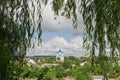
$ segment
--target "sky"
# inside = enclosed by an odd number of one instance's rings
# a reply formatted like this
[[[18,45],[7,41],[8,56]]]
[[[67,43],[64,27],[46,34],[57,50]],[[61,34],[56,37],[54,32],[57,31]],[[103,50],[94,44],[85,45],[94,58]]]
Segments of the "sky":
[[[78,16],[78,22],[79,20],[78,27],[77,29],[73,29],[72,25],[72,21],[71,20],[66,18],[62,16],[58,16],[55,21],[55,18],[54,13],[51,9],[51,5],[49,4],[52,2],[48,2],[47,6],[42,8],[42,12],[43,20],[41,25],[42,27],[42,37],[41,35],[42,41],[42,46],[36,46],[34,49],[27,52],[27,55],[31,56],[42,55],[55,55],[58,50],[61,49],[63,52],[65,57],[66,56],[71,56],[80,57],[85,55],[85,50],[83,48],[83,35],[84,27],[85,27],[83,23],[81,15]]]

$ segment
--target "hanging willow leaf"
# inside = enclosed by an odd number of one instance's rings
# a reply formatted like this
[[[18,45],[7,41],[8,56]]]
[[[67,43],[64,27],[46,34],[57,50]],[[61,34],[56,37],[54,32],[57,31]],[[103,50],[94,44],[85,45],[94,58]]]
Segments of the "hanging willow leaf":
[[[41,25],[40,27],[41,19],[41,5],[37,2],[41,2],[38,0],[0,0],[0,46],[1,44],[0,49],[0,80],[12,80],[14,76],[13,76],[11,71],[7,68],[9,68],[11,63],[9,62],[14,61],[12,62],[19,61],[21,64],[23,59],[26,53],[27,48],[31,46],[31,41],[35,31],[35,29],[39,28],[38,30],[39,37],[38,38],[40,41],[41,39],[40,35],[42,31],[41,30]],[[37,5],[33,4],[30,7],[30,3],[33,3],[31,2],[37,3]],[[37,10],[37,14],[33,13],[35,12],[35,8],[39,10]],[[39,18],[37,21],[35,18],[35,16],[38,16]],[[9,59],[5,58],[7,57],[12,57]],[[39,24],[39,27],[36,24],[36,23]],[[4,67],[6,69],[3,69],[3,65]],[[30,12],[31,11],[33,12]]]
[[[105,70],[104,65],[108,63],[109,61],[107,57],[109,57],[113,60],[114,61],[115,59],[115,62],[118,57],[119,59],[120,53],[120,33],[119,35],[120,29],[120,0],[104,0],[106,1],[100,0],[83,0],[79,1],[71,0],[66,0],[62,3],[65,5],[61,8],[58,8],[61,4],[58,3],[54,0],[53,9],[54,12],[58,15],[60,10],[64,10],[63,11],[61,14],[62,16],[66,16],[68,18],[72,18],[73,22],[74,25],[77,21],[76,7],[80,8],[81,9],[77,9],[82,13],[83,19],[83,21],[85,25],[85,31],[84,46],[88,51],[89,53],[92,65],[95,65],[96,63],[96,57],[98,57],[98,63],[96,64],[100,64],[100,65],[102,69]],[[110,50],[110,52],[108,53],[106,50],[106,48],[109,48]],[[102,74],[104,75],[107,73],[104,70],[103,72]],[[106,46],[109,45],[109,47]],[[108,55],[108,54],[111,55],[109,56]]]
[[[114,59],[113,60],[117,59],[120,55],[120,49],[119,47],[120,45],[117,45],[120,40],[119,32],[120,26],[120,15],[119,17],[120,11],[120,1],[118,0],[110,0],[112,1],[107,0],[103,1],[104,0],[82,0],[81,3],[81,11],[83,15],[83,19],[86,26],[86,37],[87,35],[86,40],[87,38],[86,43],[89,42],[91,42],[92,48],[95,48],[90,52],[92,52],[91,56],[94,56],[96,50],[99,51],[98,54],[98,56],[96,55],[98,58],[98,62],[103,70],[104,70],[104,65],[108,63],[106,62],[110,62],[109,61],[106,57],[108,57],[106,50],[104,50],[108,47],[106,47],[109,42],[109,48],[111,51],[109,53],[110,57]],[[92,64],[95,64],[95,60],[93,59],[91,59]],[[93,45],[96,44],[97,44],[98,49]],[[95,24],[92,24],[92,22],[94,19]],[[104,76],[107,73],[103,73]]]
[[[85,27],[85,40],[84,44],[87,45],[86,47],[90,55],[90,58],[93,66],[96,60],[96,51],[98,51],[98,63],[102,66],[100,67],[104,68],[104,64],[108,61],[107,58],[106,49],[107,44],[109,44],[111,52],[109,54],[111,58],[115,59],[119,56],[120,56],[120,10],[120,0],[72,0],[53,0],[52,3],[52,9],[56,15],[60,14],[68,18],[72,19],[73,23],[73,28],[76,28],[78,22],[77,15],[77,10],[81,12],[83,17],[83,21],[86,26]],[[0,59],[6,59],[3,55],[3,54],[7,55],[11,55],[14,60],[17,60],[15,57],[18,55],[23,58],[23,56],[26,52],[27,47],[31,47],[31,40],[34,34],[35,29],[37,28],[38,36],[39,41],[41,41],[41,23],[42,19],[41,12],[41,1],[46,5],[48,1],[48,0],[0,0],[0,45],[0,50],[1,54]],[[0,77],[1,80],[8,80],[10,75],[6,76],[6,74],[1,74],[3,73],[7,73],[5,69],[5,71],[3,71],[1,65],[3,65],[4,64],[0,64],[0,69],[1,69],[0,73],[2,76],[2,78]],[[33,11],[37,11],[38,20],[35,19],[35,12]],[[6,60],[6,62],[11,62],[7,60]],[[18,60],[22,60],[23,59],[18,59]],[[32,4],[30,7],[30,3]],[[5,52],[9,52],[9,54],[7,53]]]

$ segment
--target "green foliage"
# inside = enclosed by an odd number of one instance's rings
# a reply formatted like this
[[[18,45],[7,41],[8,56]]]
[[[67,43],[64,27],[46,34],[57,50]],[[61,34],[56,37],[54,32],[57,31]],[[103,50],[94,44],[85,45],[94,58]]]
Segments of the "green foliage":
[[[71,61],[70,60],[66,60],[68,61],[64,61],[62,64],[62,67],[65,69],[71,69],[72,67]]]
[[[81,10],[83,17],[84,22],[86,26],[85,39],[84,37],[85,41],[85,44],[84,42],[86,49],[87,47],[89,54],[90,52],[91,62],[94,63],[94,58],[96,55],[96,50],[100,51],[98,53],[99,58],[100,56],[99,61],[99,62],[102,66],[103,61],[100,60],[108,61],[105,59],[102,58],[107,56],[106,52],[107,53],[105,49],[106,49],[107,45],[109,45],[111,50],[111,52],[109,54],[112,58],[117,57],[118,57],[119,53],[120,39],[119,31],[120,27],[119,28],[120,24],[120,11],[119,9],[120,5],[119,0],[111,0],[113,1],[105,0],[107,1],[98,0],[100,1],[96,0],[92,0],[94,1],[88,0],[82,0],[81,3]]]
[[[116,65],[117,66],[111,67],[110,66],[109,73],[108,77],[113,78],[118,78],[120,74],[120,66]]]
[[[90,75],[91,70],[89,69],[91,69],[90,65],[86,65],[81,67],[79,66],[77,66],[77,68],[69,71],[69,75],[72,76],[76,77],[75,78],[75,80],[91,80],[91,73]]]
[[[47,80],[48,79],[48,78],[52,80],[56,80],[56,72],[53,67],[53,70],[51,67],[47,73],[46,72],[45,80]],[[47,79],[46,79],[46,78],[47,78]]]
[[[84,24],[86,25],[85,29],[84,42],[84,47],[88,50],[92,65],[93,64],[95,63],[96,51],[98,51],[99,61],[98,59],[100,65],[104,65],[106,62],[104,61],[109,61],[106,59],[107,55],[106,48],[110,48],[110,50],[111,50],[109,54],[112,58],[120,56],[119,55],[120,47],[120,32],[119,34],[120,26],[120,1],[118,0],[111,0],[113,1],[105,0],[106,1],[100,0],[83,0],[75,2],[75,0],[59,0],[58,2],[55,0],[53,0],[53,10],[58,16],[58,14],[60,10],[65,10],[62,13],[62,15],[67,16],[65,17],[70,18],[72,17],[74,25],[76,22],[77,24],[77,16],[76,11],[77,13],[77,7],[79,12],[80,11],[82,13]],[[109,46],[109,47],[107,46],[108,44]]]
[[[58,2],[55,0],[53,0],[53,10],[55,13],[56,14],[62,13],[62,15],[68,17],[66,18],[70,18],[72,17],[74,25],[77,23],[77,7],[80,14],[81,11],[83,17],[83,21],[86,26],[85,28],[84,43],[84,49],[85,47],[88,51],[90,57],[90,61],[93,67],[95,63],[96,65],[96,56],[98,55],[98,60],[97,64],[100,64],[100,66],[102,69],[103,70],[107,70],[105,69],[104,69],[103,65],[107,64],[109,60],[106,58],[108,57],[107,53],[106,48],[110,48],[110,50],[109,54],[112,59],[119,57],[120,49],[120,32],[119,34],[120,28],[120,1],[118,0],[110,0],[112,1],[107,0],[103,1],[104,0],[83,0],[79,1],[71,0],[59,0]],[[97,55],[95,54],[97,53]],[[117,61],[116,59],[115,61]],[[98,51],[98,53],[97,52]]]
[[[64,76],[64,68],[60,66],[57,66],[55,70],[56,72],[56,78],[63,78]]]
[[[48,68],[40,68],[40,67],[29,67],[24,65],[24,66],[21,67],[21,69],[19,69],[20,72],[19,72],[19,77],[22,77],[23,79],[26,79],[26,78],[37,78],[39,80],[43,79],[44,80],[52,78],[49,75],[46,75],[48,73],[49,69]],[[16,70],[17,71],[17,70]],[[20,70],[21,70],[21,71]]]
[[[56,15],[57,14],[58,15],[59,14],[59,10],[64,6],[63,4],[64,0],[53,0],[53,7],[52,7]]]
[[[46,67],[47,68],[43,68],[41,72],[40,72],[37,80],[41,80],[44,79],[42,80],[49,79],[51,78],[48,76],[46,76],[46,75],[49,69]]]
[[[81,69],[80,69],[78,74],[77,75],[77,79],[78,77],[81,78],[83,80],[88,80],[89,79],[90,80],[91,78],[90,70],[90,66],[86,66],[84,67]],[[80,71],[81,70],[83,71]],[[80,75],[80,76],[79,77],[79,75]]]
[[[6,75],[8,75],[10,74],[9,70],[9,66],[10,64],[9,60],[11,60],[11,57],[9,48],[8,48],[4,46],[3,47],[4,43],[2,42],[5,42],[0,40],[0,78],[1,80],[3,76],[6,76],[5,79],[6,80],[8,78],[9,78],[11,77]],[[3,56],[4,56],[4,57],[3,58]],[[4,69],[3,70],[3,68],[4,68]]]
[[[118,78],[120,74],[120,66],[119,66],[115,64],[114,65],[113,67],[113,63],[111,63],[103,65],[104,68],[101,68],[100,64],[96,64],[96,65],[91,67],[91,65],[87,63],[84,66],[76,65],[76,67],[72,69],[70,68],[65,69],[63,66],[63,64],[59,64],[59,65],[53,68],[53,67],[48,68],[44,67],[46,68],[34,67],[29,67],[25,66],[21,67],[22,68],[17,67],[18,65],[19,67],[18,63],[16,63],[16,67],[14,67],[15,68],[14,71],[15,73],[15,70],[19,72],[20,77],[24,78],[25,79],[35,79],[42,80],[40,79],[45,80],[55,80],[59,79],[61,80],[65,77],[67,77],[71,76],[75,78],[75,80],[89,80],[87,79],[91,80],[91,77],[94,75],[99,75],[106,74],[105,76],[108,78]],[[79,61],[86,60],[88,59],[86,58],[87,59],[83,58]],[[17,78],[17,74],[13,74],[16,76],[13,78]],[[46,60],[50,58],[46,58],[45,61],[48,61]],[[93,72],[90,71],[93,69]],[[67,59],[68,61],[70,60],[68,59]],[[18,68],[20,69],[18,70],[17,70]]]
[[[77,17],[76,10],[77,12],[76,7],[76,1],[74,0],[65,0],[67,1],[63,0],[53,0],[52,4],[53,2],[52,7],[52,8],[55,13],[55,15],[57,15],[61,14],[61,15],[66,17],[70,19],[71,18],[73,22],[73,27],[76,28],[77,26]]]
[[[23,57],[25,55],[27,47],[30,46],[32,36],[33,36],[35,30],[35,26],[37,28],[38,26],[38,32],[39,30],[38,36],[40,40],[41,30],[40,25],[36,26],[34,18],[35,15],[34,14],[35,5],[32,1],[31,4],[32,2],[32,6],[31,8],[29,7],[30,6],[28,0],[27,1],[21,0],[10,1],[4,0],[5,1],[1,1],[0,6],[1,6],[0,11],[1,11],[0,14],[1,15],[0,18],[0,35],[1,41],[3,38],[4,42],[5,40],[6,46],[10,46],[7,48],[10,48],[11,52],[11,54],[16,55],[20,55],[18,56]],[[38,11],[37,10],[39,18],[39,19],[35,21],[39,22],[36,24],[40,24],[41,22],[41,14],[39,10],[40,10],[40,3],[37,3]],[[31,14],[30,11],[32,7],[33,8],[33,10]],[[38,0],[37,2],[39,2]],[[38,6],[39,4],[39,8]],[[32,15],[32,19],[31,17]]]
[[[52,63],[56,61],[56,58],[54,57],[51,57],[47,58],[46,62],[48,63]]]
[[[116,57],[120,56],[119,55],[120,51],[120,32],[119,34],[120,28],[120,1],[118,0],[110,0],[112,1],[107,0],[103,1],[104,0],[83,0],[76,2],[76,0],[53,0],[53,6],[52,8],[56,15],[59,15],[60,12],[62,15],[72,19],[73,23],[73,27],[76,28],[77,22],[77,11],[79,11],[80,10],[82,14],[84,23],[86,26],[85,28],[84,47],[88,50],[90,57],[91,62],[93,66],[96,60],[96,51],[98,51],[98,63],[99,63],[102,70],[107,70],[102,66],[108,63],[108,62],[106,48],[110,48],[111,52],[109,53],[110,57],[115,59],[117,62]],[[0,79],[7,80],[12,76],[9,72],[13,72],[8,68],[11,66],[11,62],[20,61],[18,62],[22,63],[22,60],[26,53],[27,48],[32,46],[31,45],[31,40],[36,30],[38,33],[38,39],[40,43],[42,39],[40,39],[42,31],[41,30],[41,23],[42,19],[41,14],[41,0],[30,0],[32,1],[26,0],[1,0],[0,3],[0,53]],[[38,19],[35,19],[35,11],[37,11],[37,15]],[[46,5],[48,0],[45,0],[44,3]],[[30,7],[29,3],[30,4],[32,5]],[[3,71],[3,67],[5,68]],[[78,10],[77,9],[76,7],[78,7]],[[109,47],[106,46],[109,45]]]
[[[11,70],[13,69],[9,69],[10,66],[11,68],[11,64],[10,62],[12,62],[12,64],[14,64],[15,61],[20,61],[18,62],[22,63],[22,59],[23,59],[26,53],[27,48],[30,47],[31,47],[31,41],[33,34],[34,36],[34,31],[37,30],[38,32],[38,39],[41,40],[40,38],[41,34],[41,19],[40,4],[39,0],[34,0],[38,3],[36,4],[37,10],[37,15],[39,18],[38,20],[33,18],[35,18],[34,9],[35,11],[35,4],[33,2],[35,1],[23,0],[1,0],[0,3],[0,46],[0,64],[1,62],[0,69],[0,79],[3,80],[7,80],[11,79],[8,77],[13,77],[15,76],[8,73],[13,71]],[[33,5],[30,7],[29,3],[30,3]],[[30,11],[32,7],[33,10],[30,13]],[[13,67],[14,65],[12,65]],[[4,66],[4,70],[3,68]]]
[[[68,60],[75,61],[76,59],[76,57],[72,56],[67,57],[70,59]]]

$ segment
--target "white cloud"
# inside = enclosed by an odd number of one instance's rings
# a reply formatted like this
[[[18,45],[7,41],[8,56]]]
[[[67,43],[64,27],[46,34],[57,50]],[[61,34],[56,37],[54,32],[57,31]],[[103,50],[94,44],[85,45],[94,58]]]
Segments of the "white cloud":
[[[42,17],[43,15],[42,29],[45,30],[49,30],[54,31],[67,27],[72,27],[72,21],[70,19],[66,19],[66,18],[62,16],[58,16],[56,20],[54,19],[55,17],[54,12],[52,10],[51,0],[49,0],[48,4],[44,7],[43,8],[42,14],[43,12]]]
[[[68,27],[72,27],[72,20],[66,18],[62,16],[57,16],[57,17],[56,21],[54,18],[55,16],[53,11],[52,10],[51,0],[49,0],[48,4],[46,6],[42,7],[43,11],[42,12],[43,19],[42,26],[42,30],[56,31],[61,29],[64,28]],[[79,14],[78,17],[78,27],[75,31],[75,29],[73,29],[73,34],[79,34],[83,33],[83,32],[85,25],[83,24],[82,15]]]
[[[44,42],[42,47],[40,46],[35,47],[35,50],[33,51],[29,51],[29,53],[28,51],[29,55],[42,54],[55,54],[56,51],[60,49],[62,49],[64,51],[65,55],[72,55],[79,56],[84,55],[83,53],[85,52],[82,47],[83,46],[82,42],[83,42],[82,38],[79,36],[77,37],[76,37],[69,42],[62,37],[56,37],[46,43],[45,44]],[[43,21],[41,27],[42,25],[42,31],[46,31],[44,30],[51,31],[57,31],[61,29],[63,29],[67,27],[72,27],[72,21],[69,19],[64,18],[66,17],[61,16],[57,17],[57,20],[54,19],[55,15],[54,17],[54,12],[52,11],[51,4],[51,0],[49,0],[48,4],[45,6],[47,7],[43,6],[42,7],[42,11],[43,9],[42,13]],[[78,17],[78,25],[79,25],[77,29],[73,29],[73,34],[77,35],[81,35],[82,32],[83,34],[84,26],[82,19],[82,17],[80,14]],[[34,42],[35,44],[35,41]]]
[[[46,43],[43,43],[42,48],[41,46],[37,46],[34,50],[35,51],[32,51],[28,52],[28,55],[55,55],[56,52],[60,49],[62,49],[64,53],[65,56],[75,56],[79,57],[85,55],[85,52],[82,46],[83,46],[82,41],[83,43],[83,39],[79,36],[76,37],[69,42],[68,42],[62,37],[55,37],[51,40]]]

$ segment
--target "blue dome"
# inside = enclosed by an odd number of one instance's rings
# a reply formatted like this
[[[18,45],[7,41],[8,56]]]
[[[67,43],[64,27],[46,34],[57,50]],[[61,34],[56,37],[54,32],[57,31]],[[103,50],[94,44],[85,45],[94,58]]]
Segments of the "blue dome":
[[[58,53],[62,53],[64,52],[60,49],[60,50],[56,52]]]
[[[56,54],[56,57],[64,57],[63,52],[62,50],[58,50]]]

